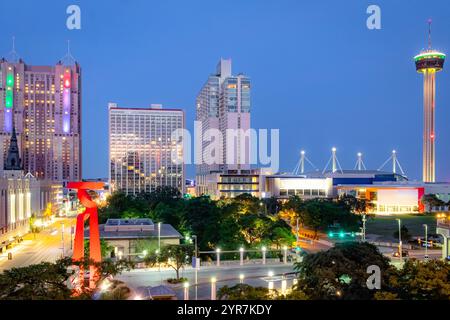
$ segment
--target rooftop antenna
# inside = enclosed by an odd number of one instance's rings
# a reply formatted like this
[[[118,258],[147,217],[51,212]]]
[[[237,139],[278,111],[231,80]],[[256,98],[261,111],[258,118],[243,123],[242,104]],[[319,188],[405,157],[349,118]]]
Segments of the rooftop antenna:
[[[300,155],[300,159],[298,163],[296,165],[292,173],[294,175],[304,174],[305,166],[305,162],[309,163],[316,171],[318,170],[316,166],[306,157],[306,152],[303,150],[301,150]]]
[[[337,149],[334,146],[331,151],[332,151],[332,154],[330,158],[327,163],[322,172],[322,174],[324,174],[330,163],[331,161],[332,163],[332,171],[333,173],[337,171],[339,169],[340,172],[343,173],[341,166],[337,157],[336,154]]]
[[[18,62],[19,58],[20,58],[15,49],[15,36],[13,36],[12,39],[12,49],[9,54],[9,57],[12,63],[13,61],[14,63]]]
[[[382,170],[389,161],[392,161],[392,171],[395,175],[397,172],[397,165],[400,170],[401,174],[405,176],[405,173],[402,168],[399,161],[398,162],[397,154],[396,150],[393,150],[391,156],[382,164],[378,170],[378,171]]]
[[[72,55],[70,51],[70,40],[67,40],[67,54],[61,59],[64,64],[65,65],[70,66],[68,65],[72,65],[76,62],[75,58]]]
[[[363,153],[359,152],[357,154],[357,159],[354,169],[357,169],[359,171],[364,170],[362,169],[366,170],[366,167],[362,159],[362,154]]]

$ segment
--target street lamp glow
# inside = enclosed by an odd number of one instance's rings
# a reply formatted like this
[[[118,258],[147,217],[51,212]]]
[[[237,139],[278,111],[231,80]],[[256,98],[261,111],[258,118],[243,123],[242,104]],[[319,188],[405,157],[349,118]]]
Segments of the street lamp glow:
[[[111,285],[109,281],[106,279],[105,279],[100,286],[100,291],[103,292],[104,292],[109,289],[110,285]]]
[[[268,249],[264,246],[260,249],[262,249],[262,251],[266,251]]]
[[[332,152],[336,152],[337,148],[336,150],[336,147],[333,147],[332,150]]]
[[[283,248],[284,251],[287,251],[288,249],[287,245],[286,247],[285,245]]]
[[[240,252],[244,252],[244,248],[242,246],[239,250]]]
[[[184,282],[183,286],[185,287],[183,288],[188,288],[189,286],[189,282]]]
[[[268,274],[269,277],[273,277],[274,276],[274,272],[273,271],[269,271]]]
[[[219,249],[218,247],[216,250],[216,253],[220,253],[221,251],[220,247]]]
[[[245,277],[244,274],[240,274],[239,278],[241,281],[244,280]]]
[[[217,281],[216,277],[212,277],[211,280],[212,283],[215,283]]]
[[[146,256],[147,256],[148,252],[147,250],[143,250],[143,255]]]

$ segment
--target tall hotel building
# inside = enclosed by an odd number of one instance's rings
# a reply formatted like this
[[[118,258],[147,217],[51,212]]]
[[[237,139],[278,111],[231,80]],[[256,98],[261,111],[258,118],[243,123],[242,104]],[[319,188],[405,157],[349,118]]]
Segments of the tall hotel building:
[[[16,130],[18,146],[23,158],[23,169],[25,173],[30,173],[39,180],[62,181],[81,180],[81,68],[76,62],[65,65],[61,62],[53,66],[34,66],[26,64],[21,60],[8,61],[3,58],[0,62],[0,155],[0,177],[4,176],[5,161],[14,125]]]
[[[211,142],[202,142],[201,154],[196,155],[202,158],[202,164],[198,164],[196,170],[197,195],[206,194],[213,195],[218,193],[218,188],[226,189],[230,196],[245,192],[252,193],[255,177],[250,169],[250,140],[245,134],[250,128],[250,97],[251,85],[250,78],[244,74],[233,75],[231,59],[220,59],[215,74],[210,75],[197,97],[196,102],[196,120],[201,122],[201,132],[203,138],[207,130],[213,129],[221,131],[223,149],[218,150],[220,163],[207,164],[205,160],[209,155],[210,150],[206,147]],[[227,129],[238,129],[235,136],[227,136]],[[238,179],[240,183],[239,190],[233,188],[231,182]]]
[[[179,109],[163,109],[161,105],[153,105],[149,108],[127,108],[119,107],[114,103],[109,103],[109,133],[110,183],[112,190],[122,191],[128,194],[135,195],[141,192],[152,192],[159,186],[170,186],[178,188],[180,192],[184,193],[185,181],[184,164],[173,159],[174,152],[182,159],[182,150],[177,145],[177,141],[172,141],[171,133],[177,129],[184,129],[184,112]]]

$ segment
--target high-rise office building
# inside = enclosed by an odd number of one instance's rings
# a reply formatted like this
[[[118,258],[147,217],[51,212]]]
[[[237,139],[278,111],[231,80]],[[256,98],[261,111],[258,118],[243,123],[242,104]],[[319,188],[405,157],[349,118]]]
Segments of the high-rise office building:
[[[210,76],[198,95],[196,101],[196,120],[201,122],[202,138],[208,130],[220,130],[222,148],[216,150],[219,154],[217,155],[218,163],[208,163],[207,159],[210,155],[207,146],[210,142],[202,142],[201,154],[196,155],[202,159],[202,163],[197,165],[196,176],[197,194],[212,194],[217,185],[217,173],[246,174],[250,169],[250,139],[248,135],[250,127],[250,97],[251,85],[250,78],[243,74],[233,75],[231,59],[221,59],[217,66],[216,73]]]
[[[26,173],[30,173],[39,180],[63,181],[80,180],[82,172],[81,161],[81,68],[76,62],[64,64],[60,62],[53,66],[35,66],[26,64],[20,59],[9,61],[3,58],[0,62],[0,176],[2,176],[13,128],[17,130],[17,142],[20,152],[23,156],[22,161],[23,168]]]
[[[183,194],[185,185],[184,172],[184,164],[173,157],[175,152],[178,159],[182,159],[182,150],[172,138],[172,132],[178,129],[184,129],[184,112],[179,109],[163,109],[161,105],[153,105],[149,108],[127,108],[119,107],[114,103],[109,103],[109,131],[110,185],[113,190],[122,191],[128,194],[136,195],[141,192],[152,192],[159,186],[168,186],[177,187]]]

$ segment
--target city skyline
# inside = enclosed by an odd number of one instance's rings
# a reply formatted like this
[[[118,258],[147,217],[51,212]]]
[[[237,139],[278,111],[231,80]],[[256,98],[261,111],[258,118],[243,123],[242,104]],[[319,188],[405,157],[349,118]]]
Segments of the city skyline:
[[[201,12],[199,22],[187,25],[184,32],[179,32],[186,12],[194,11],[199,4],[179,4],[173,15],[165,16],[165,27],[172,19],[178,23],[168,28],[158,27],[158,23],[168,8],[165,4],[151,5],[141,2],[125,5],[116,4],[106,8],[80,1],[83,11],[83,28],[79,31],[70,31],[62,27],[48,32],[55,39],[42,48],[35,48],[35,35],[42,27],[58,26],[59,7],[36,6],[37,12],[48,16],[55,15],[55,21],[49,19],[32,31],[25,32],[8,16],[2,17],[5,24],[5,38],[0,44],[1,56],[7,56],[11,48],[10,37],[16,35],[16,50],[26,63],[35,65],[54,64],[64,53],[66,40],[71,39],[72,53],[83,68],[83,138],[95,135],[99,142],[93,145],[83,144],[83,178],[108,177],[107,124],[107,101],[116,101],[121,105],[145,106],[153,102],[186,110],[186,127],[192,131],[195,114],[195,97],[204,81],[205,74],[209,74],[220,57],[233,59],[236,73],[243,71],[252,78],[253,128],[280,128],[280,171],[291,171],[297,163],[301,149],[306,150],[308,157],[321,169],[325,164],[332,146],[336,146],[343,168],[353,167],[357,152],[363,152],[366,166],[376,170],[395,148],[405,171],[411,179],[421,179],[422,85],[415,72],[411,57],[426,46],[427,36],[426,20],[433,17],[433,43],[435,48],[446,52],[450,44],[444,33],[448,28],[445,10],[435,9],[419,10],[412,4],[408,6],[381,1],[379,5],[384,9],[382,30],[367,30],[365,23],[365,5],[352,2],[339,5],[335,13],[328,12],[325,4],[317,5],[299,4],[289,1],[282,5],[251,2],[243,4],[240,12],[232,11],[232,3],[223,7],[221,14],[232,12],[229,21],[236,21],[243,17],[247,18],[242,30],[232,23],[228,26],[215,26],[210,30],[201,29],[202,24],[212,22],[217,13],[215,4]],[[444,162],[450,150],[445,141],[450,131],[444,124],[450,113],[447,107],[450,96],[444,89],[450,80],[445,70],[439,76],[436,101],[438,118],[436,125],[438,137],[436,151],[437,181],[450,179],[450,171]],[[225,36],[229,32],[235,34],[232,45],[226,36],[221,43],[215,41],[207,47],[200,45],[198,38],[213,33]],[[121,11],[128,17],[143,17],[143,11],[149,13],[152,19],[147,22],[136,18],[127,25],[117,25],[112,18]],[[115,69],[122,69],[121,77],[131,79],[137,90],[112,79]],[[109,22],[107,28],[90,18],[101,12]],[[143,29],[149,30],[148,38],[138,38],[134,33]],[[344,70],[340,64],[350,51],[352,59],[345,60],[351,67]],[[111,36],[117,30],[120,46],[114,45]],[[187,166],[187,177],[194,177],[194,165]],[[277,117],[280,108],[294,117]],[[25,4],[6,4],[15,12]],[[324,20],[335,28],[320,28],[320,22]],[[319,66],[309,63],[312,53]],[[352,128],[344,125],[349,119],[353,120]],[[100,75],[105,81],[96,81],[94,75]],[[137,49],[130,53],[130,46]]]

